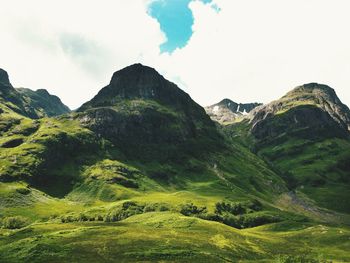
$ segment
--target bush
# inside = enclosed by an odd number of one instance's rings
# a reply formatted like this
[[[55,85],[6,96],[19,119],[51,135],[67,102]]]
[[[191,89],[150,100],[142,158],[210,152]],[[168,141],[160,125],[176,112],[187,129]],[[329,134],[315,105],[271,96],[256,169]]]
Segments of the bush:
[[[28,226],[28,220],[25,218],[21,216],[15,216],[13,217],[8,217],[4,218],[2,222],[3,228],[10,229],[17,229],[25,227],[27,224]]]
[[[331,263],[331,261],[329,261],[321,259],[317,259],[317,258],[306,255],[300,255],[296,256],[292,255],[279,255],[276,260],[275,262],[280,263]]]
[[[144,207],[144,211],[145,213],[150,212],[157,212],[168,211],[171,209],[166,205],[168,204],[158,203],[154,203],[152,204],[148,204]]]
[[[225,212],[235,215],[240,215],[246,213],[246,208],[240,203],[230,203],[220,202],[215,204],[215,213],[220,214],[224,213]]]
[[[28,195],[31,191],[30,189],[26,188],[17,188],[16,191],[17,192],[24,195]]]
[[[193,204],[193,203],[190,203],[182,205],[180,209],[180,213],[186,216],[197,215],[201,214],[205,214],[207,212],[207,208],[205,207],[198,207]]]
[[[144,206],[136,204],[135,202],[127,201],[122,204],[122,207],[119,207],[110,211],[105,217],[104,220],[106,222],[114,222],[122,220],[134,215],[138,214],[142,214],[144,211]]]

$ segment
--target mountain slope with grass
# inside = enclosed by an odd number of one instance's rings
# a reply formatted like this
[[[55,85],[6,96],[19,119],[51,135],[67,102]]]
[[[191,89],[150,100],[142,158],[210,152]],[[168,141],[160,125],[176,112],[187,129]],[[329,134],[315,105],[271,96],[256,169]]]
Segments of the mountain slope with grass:
[[[17,88],[16,90],[25,97],[29,98],[31,106],[37,109],[41,112],[41,116],[45,116],[50,117],[65,114],[70,112],[70,110],[67,106],[63,104],[59,97],[50,94],[47,90],[43,89],[39,89],[35,91],[25,88]]]
[[[15,89],[10,82],[8,74],[6,71],[0,68],[0,110],[4,107],[8,108],[15,112],[19,114],[33,119],[37,119],[42,117],[46,117],[55,116],[63,114],[70,112],[69,108],[62,103],[60,99],[56,96],[49,94],[46,90],[42,89],[35,91],[29,89],[23,88]]]
[[[15,102],[3,97],[1,102],[0,127],[0,262],[110,262],[121,261],[129,262],[160,261],[243,262],[269,261],[288,262],[297,260],[305,262],[344,261],[350,260],[349,247],[345,242],[350,236],[344,215],[339,218],[337,213],[326,209],[313,214],[300,211],[305,205],[298,196],[291,201],[290,183],[274,163],[262,153],[263,148],[257,151],[258,139],[253,136],[252,123],[247,120],[220,128],[215,124],[200,106],[174,84],[165,79],[153,69],[139,64],[135,64],[114,73],[110,83],[91,100],[83,105],[76,111],[61,116],[36,118],[22,111],[21,100],[17,101],[21,107],[15,107]],[[317,204],[308,204],[313,209],[321,209]],[[341,133],[337,140],[346,140]],[[326,213],[329,217],[321,218]]]
[[[334,90],[327,86],[314,83],[310,83],[296,88],[280,99],[269,104],[258,107],[252,111],[248,118],[236,126],[226,127],[227,131],[231,129],[231,136],[239,131],[245,141],[249,141],[250,146],[255,152],[269,163],[271,168],[286,181],[290,189],[299,193],[299,195],[309,199],[322,207],[344,213],[349,213],[350,206],[347,201],[350,197],[348,189],[350,180],[350,141],[349,136],[350,112],[347,106],[340,101]]]

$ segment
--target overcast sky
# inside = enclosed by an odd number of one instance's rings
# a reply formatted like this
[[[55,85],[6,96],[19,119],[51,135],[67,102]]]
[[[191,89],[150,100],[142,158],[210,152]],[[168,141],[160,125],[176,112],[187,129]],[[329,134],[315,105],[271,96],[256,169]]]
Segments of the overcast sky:
[[[334,88],[343,102],[350,106],[350,0],[167,0],[30,0],[0,0],[0,67],[8,71],[13,86],[35,89],[43,88],[58,96],[73,109],[90,99],[103,87],[108,84],[113,72],[130,64],[138,62],[154,67],[167,78],[177,84],[203,106],[213,104],[224,98],[229,98],[237,102],[267,102],[279,98],[295,86],[310,82],[327,84]]]

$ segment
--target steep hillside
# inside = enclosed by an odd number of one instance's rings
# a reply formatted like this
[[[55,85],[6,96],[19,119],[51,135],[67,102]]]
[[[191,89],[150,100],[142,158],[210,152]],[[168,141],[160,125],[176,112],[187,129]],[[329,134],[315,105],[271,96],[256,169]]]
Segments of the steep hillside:
[[[113,262],[117,259],[124,262],[166,261],[173,262],[195,261],[206,262],[250,261],[311,262],[316,258],[343,261],[349,260],[349,229],[344,223],[349,219],[330,210],[323,210],[290,192],[276,164],[266,162],[263,144],[259,144],[259,156],[251,150],[259,140],[247,132],[253,126],[246,120],[234,126],[225,126],[225,132],[219,129],[200,106],[174,84],[166,80],[152,68],[136,64],[116,72],[107,86],[75,112],[56,117],[31,118],[4,95],[1,105],[0,123],[0,262]],[[9,90],[14,90],[4,75],[1,80]],[[300,208],[320,209],[313,213],[304,213]],[[347,145],[343,144],[336,150],[341,152]],[[337,140],[346,141],[341,133]],[[32,99],[36,100],[36,94],[31,94]]]
[[[51,95],[45,90],[41,90],[33,91],[29,89],[15,89],[11,84],[7,72],[0,68],[0,108],[4,107],[8,108],[17,113],[27,117],[37,119],[43,117],[60,115],[66,113],[70,111],[68,107],[64,105],[61,101],[57,96]]]
[[[30,105],[38,111],[40,116],[46,116],[50,117],[65,114],[70,112],[70,109],[65,105],[62,102],[57,96],[53,95],[50,94],[47,90],[43,89],[39,89],[35,91],[25,88],[17,88],[16,90],[25,97],[29,98],[30,100]]]
[[[340,101],[333,89],[327,86],[311,83],[296,88],[280,99],[266,105],[258,107],[251,112],[249,122],[245,120],[232,129],[240,133],[256,152],[270,163],[273,169],[286,180],[290,188],[304,194],[319,205],[337,211],[349,213],[350,207],[346,200],[350,198],[348,189],[350,182],[350,143],[349,136],[350,112],[347,106]]]
[[[236,121],[240,121],[241,119],[255,108],[262,104],[260,103],[248,103],[244,104],[240,103],[236,103],[229,99],[223,99],[223,100],[216,104],[206,107],[205,108],[206,111],[209,116],[215,121],[216,121],[221,124],[228,124],[232,123]]]

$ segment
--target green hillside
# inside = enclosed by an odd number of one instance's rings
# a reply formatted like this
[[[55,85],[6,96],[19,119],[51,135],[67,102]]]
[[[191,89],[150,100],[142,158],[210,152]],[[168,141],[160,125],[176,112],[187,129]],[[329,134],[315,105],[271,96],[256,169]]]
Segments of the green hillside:
[[[347,174],[349,170],[340,160],[348,158],[349,146],[345,132],[301,139],[289,134],[281,134],[279,143],[254,133],[253,123],[248,120],[221,128],[212,121],[204,110],[186,94],[151,68],[136,64],[115,73],[107,86],[75,112],[56,117],[31,118],[12,107],[3,95],[0,104],[0,262],[133,262],[137,261],[220,262],[328,262],[345,262],[350,260],[348,240],[350,236],[348,205],[339,201],[347,196]],[[290,153],[298,144],[298,140],[307,144],[298,155]],[[334,169],[332,174],[322,176],[314,171],[321,169]],[[323,188],[312,186],[318,177],[324,179]],[[330,125],[343,125],[347,121],[340,118],[338,122],[332,119]],[[270,122],[280,122],[273,118],[261,128],[270,131]],[[324,154],[323,161],[317,162],[320,151]],[[278,113],[276,119],[287,113]],[[279,123],[288,123],[288,117]],[[304,163],[309,158],[315,162]]]

